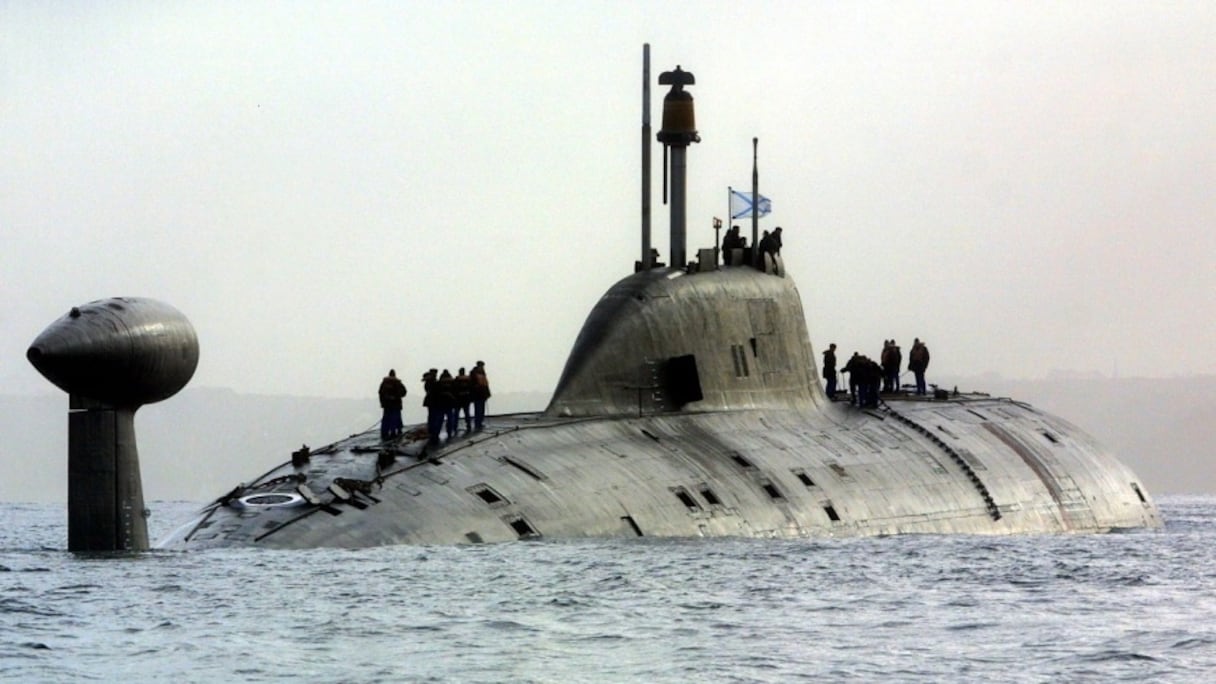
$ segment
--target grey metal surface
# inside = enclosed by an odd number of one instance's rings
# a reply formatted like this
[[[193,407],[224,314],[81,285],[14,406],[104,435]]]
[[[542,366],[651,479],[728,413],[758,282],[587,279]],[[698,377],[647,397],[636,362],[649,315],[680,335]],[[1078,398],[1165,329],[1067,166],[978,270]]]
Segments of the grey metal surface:
[[[593,310],[577,340],[551,404],[544,413],[490,417],[486,431],[462,436],[427,452],[420,437],[385,443],[374,430],[317,450],[298,469],[287,463],[222,497],[161,543],[169,549],[253,545],[280,548],[493,542],[532,537],[737,536],[762,537],[858,536],[906,533],[1072,533],[1161,526],[1160,514],[1137,476],[1075,426],[1019,402],[972,394],[940,399],[891,396],[881,409],[863,410],[826,399],[819,386],[799,298],[791,280],[740,267],[687,275],[675,270],[640,272],[617,283]],[[703,398],[674,405],[693,379]],[[666,360],[690,358],[674,376],[664,372]]]
[[[66,392],[116,406],[137,406],[162,400],[178,392],[191,378],[198,364],[199,348],[196,332],[181,312],[166,303],[144,298],[118,297],[88,303],[74,308],[43,331],[33,342],[27,352],[27,358],[46,378]]]
[[[753,408],[805,408],[828,403],[817,380],[817,371],[798,292],[791,279],[765,275],[747,267],[733,267],[690,275],[675,269],[658,269],[628,277],[614,285],[592,310],[578,336],[546,413],[555,416],[627,415],[653,413],[675,387],[653,378],[654,366],[684,355],[695,356],[703,399],[691,408],[702,411]]]
[[[68,415],[69,432],[68,475],[68,549],[72,551],[125,551],[144,550],[149,547],[146,514],[134,427],[134,409],[96,406],[91,409],[70,411]]]
[[[896,409],[924,433],[882,411],[864,412],[835,404],[823,410],[751,410],[639,418],[553,419],[538,414],[494,417],[487,432],[459,439],[422,461],[413,455],[418,445],[402,444],[398,464],[377,472],[378,435],[370,433],[341,441],[298,471],[285,464],[204,512],[162,543],[170,549],[252,544],[278,548],[489,542],[531,537],[736,536],[763,537],[859,536],[904,533],[1073,533],[1160,526],[1160,517],[1136,476],[1069,425],[1008,400],[969,396],[942,401],[907,401]],[[295,491],[302,475],[313,492],[325,492],[336,477],[367,484],[367,495],[355,494],[362,508],[322,496],[330,511],[289,498],[282,507],[247,505],[240,500],[260,494]],[[986,426],[998,425],[1048,468],[1036,468],[1010,450]],[[966,453],[970,474],[947,451]],[[1000,517],[993,516],[983,492],[990,494]]]

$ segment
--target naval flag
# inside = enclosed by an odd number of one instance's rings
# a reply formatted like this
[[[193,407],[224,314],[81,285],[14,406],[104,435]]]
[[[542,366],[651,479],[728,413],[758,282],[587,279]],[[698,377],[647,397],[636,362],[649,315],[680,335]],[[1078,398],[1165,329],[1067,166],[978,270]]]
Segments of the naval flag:
[[[730,195],[729,202],[731,219],[748,218],[752,216],[752,194],[730,189]],[[762,217],[770,213],[772,209],[770,199],[761,195],[757,195],[758,217]]]

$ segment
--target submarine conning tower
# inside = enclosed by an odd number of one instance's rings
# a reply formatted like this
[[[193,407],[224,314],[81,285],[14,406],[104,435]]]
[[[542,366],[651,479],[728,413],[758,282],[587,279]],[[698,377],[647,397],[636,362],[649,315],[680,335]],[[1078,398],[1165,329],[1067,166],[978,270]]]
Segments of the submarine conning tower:
[[[628,276],[609,289],[592,310],[579,333],[546,413],[555,416],[651,415],[676,411],[709,411],[754,408],[808,408],[828,402],[817,380],[816,364],[798,291],[792,280],[743,266],[691,273],[681,269],[653,269]]]
[[[147,298],[115,297],[75,307],[43,331],[28,348],[27,359],[47,379],[69,394],[68,497],[68,548],[72,551],[136,551],[149,549],[146,516],[134,429],[134,415],[140,406],[172,397],[190,381],[199,361],[197,334],[185,316],[170,305]]]
[[[664,101],[662,128],[656,139],[671,150],[671,263],[669,268],[646,268],[645,256],[636,273],[616,283],[592,309],[578,336],[545,414],[553,416],[637,416],[684,411],[708,411],[765,408],[801,409],[828,402],[817,380],[816,364],[799,295],[778,257],[767,257],[762,271],[748,266],[718,268],[713,250],[702,250],[698,264],[685,264],[686,147],[699,140],[691,95],[683,87],[695,83],[694,75],[678,67],[659,76],[659,84],[672,86]],[[646,190],[643,194],[643,245],[648,241]],[[643,150],[643,177],[648,156]]]

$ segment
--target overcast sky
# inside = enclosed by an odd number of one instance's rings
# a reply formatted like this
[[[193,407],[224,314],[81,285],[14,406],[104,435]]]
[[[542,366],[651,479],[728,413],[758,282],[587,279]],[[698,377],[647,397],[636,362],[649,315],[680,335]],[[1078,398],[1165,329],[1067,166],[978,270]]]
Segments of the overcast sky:
[[[762,227],[784,226],[786,265],[800,288],[813,343],[876,354],[885,338],[928,340],[936,372],[1034,378],[1058,368],[1133,377],[1216,372],[1216,2],[1158,2],[570,2],[1,2],[0,29],[0,392],[54,391],[23,358],[34,336],[75,304],[122,294],[162,299],[183,311],[198,331],[202,357],[192,385],[259,393],[368,397],[391,366],[418,392],[420,371],[486,361],[495,391],[551,390],[587,312],[639,257],[641,45],[650,42],[653,74],[681,65],[691,73],[701,142],[688,150],[689,253],[713,244],[712,220],[727,212],[727,186],[750,187],[753,136],[759,137],[760,189],[774,204]],[[657,248],[667,255],[667,213],[655,187]],[[653,88],[656,131],[663,91]]]

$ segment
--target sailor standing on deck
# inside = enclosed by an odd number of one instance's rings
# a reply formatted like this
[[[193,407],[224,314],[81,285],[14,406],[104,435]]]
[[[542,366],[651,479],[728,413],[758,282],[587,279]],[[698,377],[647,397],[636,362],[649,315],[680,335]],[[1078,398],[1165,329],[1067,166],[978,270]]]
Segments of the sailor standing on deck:
[[[470,406],[472,401],[472,379],[466,373],[466,369],[462,366],[453,380],[454,392],[457,410],[456,422],[459,423],[460,413],[463,413],[466,430],[466,432],[472,432],[472,423]]]
[[[909,354],[909,363],[908,370],[912,371],[915,375],[916,381],[916,395],[926,395],[925,373],[930,359],[929,351],[926,345],[916,337]]]
[[[404,385],[397,377],[394,369],[390,369],[389,373],[382,381],[378,390],[380,405],[383,411],[380,433],[382,439],[399,436],[403,429],[402,414],[402,400],[407,395],[407,390]]]
[[[472,398],[474,409],[474,428],[477,432],[483,429],[486,402],[491,396],[490,388],[483,361],[479,360],[470,372],[470,377],[472,381]]]
[[[837,381],[836,360],[835,354],[836,344],[832,342],[828,349],[823,352],[823,375],[826,381],[826,392],[830,400],[834,401],[835,397]]]
[[[861,368],[863,360],[859,352],[855,351],[852,356],[841,370],[842,373],[849,373],[849,385],[850,403],[856,405],[858,402],[858,389],[860,377],[862,375]]]
[[[739,226],[733,225],[723,237],[721,246],[723,265],[731,265],[733,250],[738,249],[742,250],[746,248],[746,239],[740,235]]]
[[[447,437],[449,440],[457,434],[457,407],[453,377],[448,369],[443,369],[436,384],[436,395],[441,409]]]
[[[902,353],[895,340],[892,339],[885,343],[882,356],[883,384],[883,392],[897,392],[899,388],[899,371],[902,361]]]
[[[439,434],[441,430],[444,416],[436,390],[438,380],[437,375],[437,369],[432,368],[421,377],[425,392],[423,405],[427,410],[427,425],[428,443],[436,446],[439,442]]]

